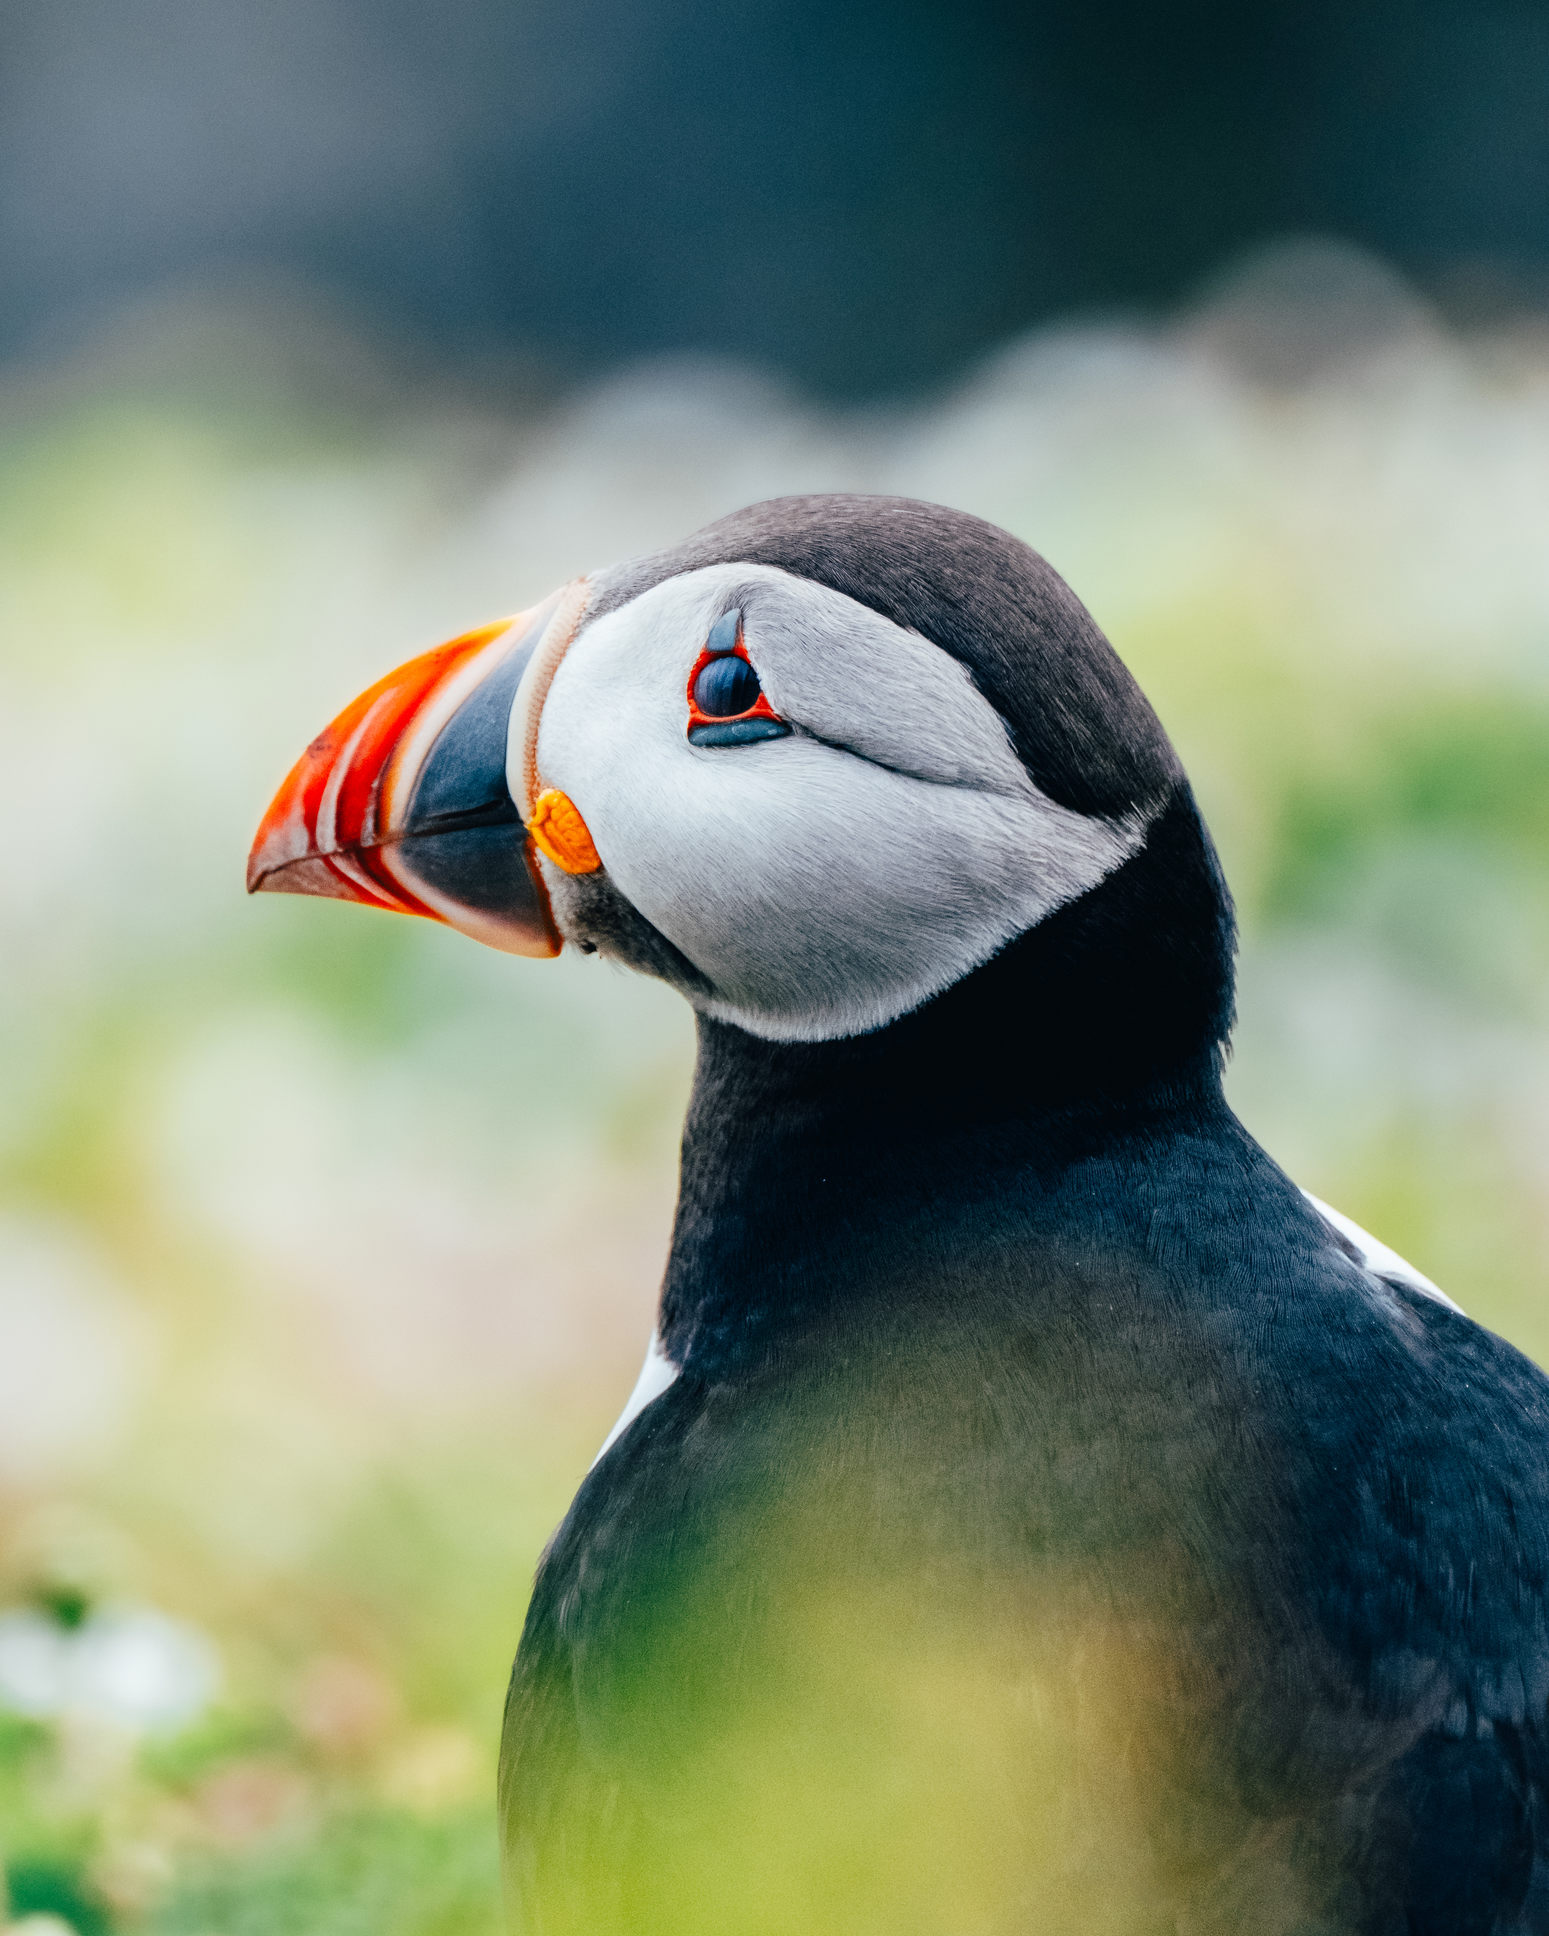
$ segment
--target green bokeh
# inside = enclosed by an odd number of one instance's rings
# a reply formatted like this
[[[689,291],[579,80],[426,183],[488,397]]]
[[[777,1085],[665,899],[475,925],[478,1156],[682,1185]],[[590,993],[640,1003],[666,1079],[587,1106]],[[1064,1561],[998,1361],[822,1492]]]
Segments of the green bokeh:
[[[0,1421],[0,1605],[155,1604],[213,1638],[224,1667],[216,1706],[181,1735],[119,1740],[90,1723],[0,1722],[0,1841],[17,1913],[35,1907],[171,1936],[469,1936],[496,1928],[491,1790],[500,1700],[533,1562],[633,1377],[665,1245],[692,1035],[673,998],[595,963],[513,963],[427,925],[240,892],[246,840],[273,786],[310,733],[372,676],[430,642],[534,599],[578,569],[672,538],[736,502],[795,488],[884,488],[954,500],[1022,532],[1066,570],[1144,680],[1188,761],[1238,895],[1244,930],[1242,1025],[1231,1087],[1247,1121],[1291,1170],[1539,1358],[1549,1357],[1542,1274],[1549,1195],[1549,665],[1549,362],[1540,343],[1406,341],[1272,395],[1235,372],[1201,326],[1065,332],[1012,357],[962,394],[898,420],[828,416],[723,370],[650,371],[531,420],[506,420],[352,379],[333,408],[325,372],[362,352],[321,336],[294,375],[283,344],[199,316],[8,392],[0,451],[0,867],[0,1337],[31,1340],[38,1403]]]

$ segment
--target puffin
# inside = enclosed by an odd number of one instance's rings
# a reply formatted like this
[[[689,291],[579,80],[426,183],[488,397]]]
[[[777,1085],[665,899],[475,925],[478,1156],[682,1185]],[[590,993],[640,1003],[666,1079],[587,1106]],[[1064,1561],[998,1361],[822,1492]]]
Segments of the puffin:
[[[539,1562],[506,1702],[498,1804],[511,1919],[524,1936],[1140,1936],[1492,1936],[1549,1930],[1549,1387],[1542,1372],[1384,1246],[1295,1186],[1233,1114],[1221,1086],[1234,1010],[1234,907],[1186,774],[1152,707],[1074,591],[1024,542],[964,512],[884,495],[807,495],[754,504],[661,551],[572,580],[535,607],[419,656],[362,695],[305,751],[259,827],[247,884],[430,917],[514,955],[597,954],[677,988],[697,1015],[697,1058],[657,1324],[638,1386]]]

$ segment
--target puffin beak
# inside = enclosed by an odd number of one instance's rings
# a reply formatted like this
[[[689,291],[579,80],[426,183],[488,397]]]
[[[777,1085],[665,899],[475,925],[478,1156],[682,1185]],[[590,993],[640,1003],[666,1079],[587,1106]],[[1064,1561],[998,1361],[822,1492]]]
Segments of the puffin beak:
[[[307,749],[280,788],[259,827],[248,861],[247,890],[318,895],[437,919],[503,952],[552,958],[561,948],[525,820],[539,820],[530,798],[518,805],[507,776],[511,769],[520,793],[530,792],[531,752],[547,687],[584,614],[587,586],[579,579],[518,616],[461,636],[406,663],[351,702]],[[515,734],[512,719],[520,686],[523,699]]]

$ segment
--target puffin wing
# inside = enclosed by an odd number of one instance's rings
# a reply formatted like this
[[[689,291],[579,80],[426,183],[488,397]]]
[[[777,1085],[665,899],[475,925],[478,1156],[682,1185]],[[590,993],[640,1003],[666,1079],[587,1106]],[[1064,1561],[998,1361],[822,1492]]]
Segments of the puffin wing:
[[[1302,1193],[1342,1241],[1342,1248],[1371,1273],[1391,1283],[1403,1284],[1459,1312],[1461,1308],[1431,1280],[1389,1247],[1373,1237],[1356,1223],[1305,1189]]]
[[[1542,1477],[1549,1440],[1549,1384],[1541,1371],[1508,1343],[1466,1317],[1434,1287],[1355,1227],[1323,1210],[1333,1228],[1371,1247],[1369,1267],[1395,1290],[1414,1341],[1405,1373],[1373,1392],[1354,1442],[1363,1448],[1358,1469],[1343,1475],[1355,1515],[1344,1537],[1326,1542],[1331,1560],[1321,1587],[1323,1626],[1360,1686],[1362,1707],[1388,1741],[1370,1781],[1356,1780],[1344,1804],[1366,1852],[1357,1865],[1380,1896],[1384,1871],[1395,1876],[1392,1925],[1412,1936],[1522,1936],[1549,1931],[1549,1524]]]

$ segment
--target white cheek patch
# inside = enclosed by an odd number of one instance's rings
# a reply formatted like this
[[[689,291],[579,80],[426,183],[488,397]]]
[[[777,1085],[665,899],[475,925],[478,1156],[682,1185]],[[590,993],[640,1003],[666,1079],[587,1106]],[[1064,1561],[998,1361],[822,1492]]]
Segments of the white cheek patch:
[[[820,1040],[884,1026],[960,978],[1013,938],[1098,883],[1141,846],[1145,818],[1105,821],[1057,805],[1033,786],[1012,749],[1003,722],[951,655],[841,595],[769,567],[715,566],[669,580],[585,628],[557,670],[543,710],[537,756],[544,784],[562,788],[581,810],[612,883],[690,960],[712,986],[704,1011],[773,1040]],[[733,605],[743,609],[746,643],[773,707],[796,728],[790,737],[737,747],[697,748],[687,741],[686,680],[712,622]]]

